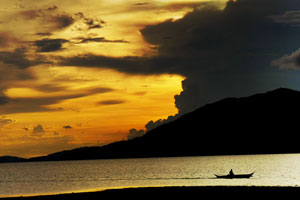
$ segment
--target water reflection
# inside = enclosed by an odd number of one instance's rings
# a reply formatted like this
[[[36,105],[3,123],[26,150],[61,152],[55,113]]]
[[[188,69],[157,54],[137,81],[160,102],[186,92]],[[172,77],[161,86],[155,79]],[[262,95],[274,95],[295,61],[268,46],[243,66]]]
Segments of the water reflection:
[[[97,190],[105,188],[118,187],[141,186],[154,186],[158,185],[169,186],[195,186],[228,185],[286,186],[297,186],[300,181],[300,154],[288,154],[286,155],[261,155],[239,156],[222,156],[200,157],[166,158],[132,159],[106,160],[75,161],[55,162],[26,163],[8,164],[0,164],[0,196],[24,194],[51,193],[72,192],[76,191]],[[249,179],[217,179],[213,174],[228,174],[230,169],[234,169],[234,173],[237,174],[256,171],[255,175]]]

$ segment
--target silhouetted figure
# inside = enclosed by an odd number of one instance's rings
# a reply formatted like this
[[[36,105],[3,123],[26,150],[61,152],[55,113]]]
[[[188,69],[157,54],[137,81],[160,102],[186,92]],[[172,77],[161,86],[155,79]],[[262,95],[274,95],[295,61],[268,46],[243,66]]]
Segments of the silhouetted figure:
[[[229,173],[230,176],[233,176],[234,174],[232,168]]]

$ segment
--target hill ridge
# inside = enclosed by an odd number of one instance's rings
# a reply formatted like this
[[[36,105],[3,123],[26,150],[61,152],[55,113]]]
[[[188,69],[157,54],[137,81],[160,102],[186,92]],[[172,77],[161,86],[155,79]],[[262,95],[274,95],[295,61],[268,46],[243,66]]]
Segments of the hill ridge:
[[[300,110],[300,92],[286,88],[279,88],[274,90],[245,97],[230,97],[203,106],[192,112],[186,114],[171,122],[162,125],[150,131],[144,136],[127,141],[122,141],[116,142],[100,147],[83,147],[75,149],[58,152],[45,156],[28,159],[27,161],[75,160],[88,159],[134,158],[139,157],[191,156],[214,155],[230,155],[276,153],[300,153],[300,148],[297,144],[297,119],[296,117]]]

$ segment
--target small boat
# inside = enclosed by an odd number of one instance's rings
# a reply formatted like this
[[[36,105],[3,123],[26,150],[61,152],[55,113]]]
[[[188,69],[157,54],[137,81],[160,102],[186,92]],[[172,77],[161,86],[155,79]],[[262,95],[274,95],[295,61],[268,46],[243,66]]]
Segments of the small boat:
[[[221,175],[216,175],[215,173],[216,178],[230,179],[239,178],[248,178],[252,177],[255,172],[254,172],[250,174],[235,174]]]

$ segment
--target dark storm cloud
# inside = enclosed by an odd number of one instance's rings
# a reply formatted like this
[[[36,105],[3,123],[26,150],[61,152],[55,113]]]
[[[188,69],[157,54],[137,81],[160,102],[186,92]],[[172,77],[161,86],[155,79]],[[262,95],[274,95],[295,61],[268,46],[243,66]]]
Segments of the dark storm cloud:
[[[188,14],[181,20],[175,22],[169,21],[157,25],[149,26],[142,30],[144,37],[149,43],[159,45],[158,49],[159,55],[172,56],[182,65],[174,67],[177,72],[184,75],[188,78],[182,82],[183,92],[175,97],[176,106],[179,110],[179,115],[193,110],[202,105],[230,96],[244,96],[278,87],[295,87],[295,85],[286,86],[288,82],[283,81],[278,72],[270,67],[273,60],[290,51],[299,48],[295,41],[299,41],[300,26],[295,26],[299,21],[298,11],[290,11],[293,10],[300,10],[300,6],[299,1],[293,0],[239,0],[237,1],[229,1],[223,11],[211,7],[207,7]],[[286,63],[293,64],[293,67],[299,66],[299,51],[289,56],[282,57],[276,64],[281,66]],[[159,120],[155,122],[150,122],[146,125],[146,129],[150,130],[177,117],[170,117],[166,120]]]
[[[69,42],[68,40],[64,39],[45,39],[41,40],[38,40],[34,42],[38,52],[51,52],[61,50],[64,43]]]
[[[134,57],[114,58],[90,54],[80,55],[75,57],[61,58],[60,65],[111,68],[125,73],[136,74],[161,74],[165,73],[185,75],[186,79],[182,83],[183,90],[180,94],[175,96],[175,102],[179,114],[167,118],[149,122],[145,127],[147,131],[175,119],[181,115],[196,109],[201,106],[227,97],[235,97],[246,96],[280,87],[300,89],[297,75],[293,71],[293,76],[286,77],[279,69],[271,66],[275,65],[285,68],[299,68],[299,50],[300,32],[299,19],[300,5],[298,0],[239,0],[235,1],[229,0],[223,10],[208,3],[202,5],[179,20],[170,20],[154,25],[146,26],[141,32],[145,40],[149,43],[157,46],[157,55],[152,57]]]
[[[145,58],[137,57],[113,58],[89,54],[61,59],[60,65],[67,65],[112,68],[122,72],[136,74],[160,74],[165,73],[185,75],[187,79],[182,83],[184,91],[175,97],[177,107],[180,114],[193,110],[204,104],[229,96],[242,96],[279,87],[284,83],[272,78],[271,74],[276,70],[270,67],[273,60],[277,59],[282,56],[300,47],[296,41],[300,41],[300,27],[285,23],[280,23],[273,16],[284,16],[290,11],[294,11],[293,17],[298,16],[295,11],[300,10],[299,0],[238,0],[236,1],[229,1],[223,10],[217,8],[210,4],[202,5],[200,9],[196,9],[177,21],[168,20],[162,23],[145,27],[141,32],[145,40],[149,43],[157,46],[157,56]]]
[[[92,54],[84,54],[82,55],[78,55],[75,57],[64,57],[56,58],[59,60],[57,64],[63,66],[79,66],[97,68],[109,68],[117,70],[121,72],[132,74],[144,74],[148,75],[153,74],[160,74],[169,73],[173,74],[175,73],[184,74],[184,68],[177,68],[178,65],[182,65],[187,64],[187,61],[178,59],[180,58],[175,59],[171,56],[166,56],[144,57],[129,57],[115,58],[98,55]]]

